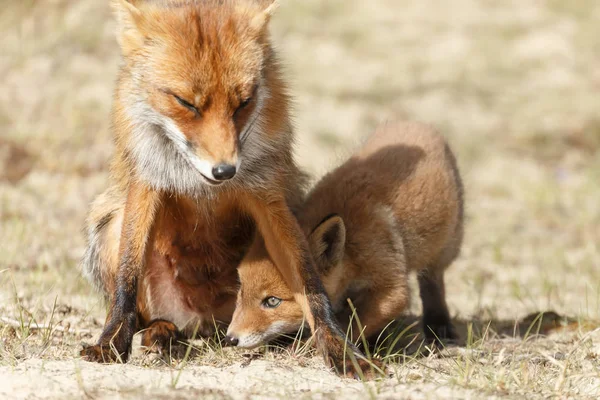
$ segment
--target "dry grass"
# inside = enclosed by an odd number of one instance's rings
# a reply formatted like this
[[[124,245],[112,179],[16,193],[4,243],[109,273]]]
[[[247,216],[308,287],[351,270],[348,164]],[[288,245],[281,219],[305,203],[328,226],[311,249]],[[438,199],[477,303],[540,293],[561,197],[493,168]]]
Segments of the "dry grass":
[[[600,329],[600,254],[600,3],[594,0],[529,2],[457,0],[453,2],[389,0],[291,0],[284,2],[274,23],[274,34],[297,96],[298,157],[302,165],[317,176],[328,169],[380,121],[397,115],[431,122],[444,131],[456,151],[467,189],[467,233],[463,254],[447,275],[449,304],[466,343],[430,354],[409,329],[399,343],[414,343],[390,359],[391,377],[367,384],[341,380],[325,370],[319,358],[306,351],[263,351],[247,353],[196,341],[189,357],[168,363],[138,354],[128,365],[100,366],[79,362],[75,356],[81,341],[93,341],[100,331],[104,312],[100,299],[80,277],[75,267],[84,247],[80,231],[89,201],[106,186],[107,160],[112,150],[108,128],[111,92],[119,60],[107,1],[28,0],[8,2],[0,9],[0,289],[0,397],[32,398],[139,397],[150,394],[159,398],[365,398],[495,398],[600,397]],[[538,319],[525,317],[548,309],[557,312]],[[410,312],[419,315],[418,301]]]

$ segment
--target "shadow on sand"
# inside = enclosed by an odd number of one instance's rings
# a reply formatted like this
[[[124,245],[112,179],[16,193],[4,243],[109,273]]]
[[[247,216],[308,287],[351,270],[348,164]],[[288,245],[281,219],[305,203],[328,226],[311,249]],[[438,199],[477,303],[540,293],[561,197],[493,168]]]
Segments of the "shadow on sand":
[[[598,327],[576,319],[562,316],[553,311],[544,311],[530,314],[519,320],[469,319],[454,319],[453,324],[459,336],[459,340],[451,341],[445,341],[441,344],[430,343],[425,341],[420,316],[409,315],[403,319],[393,322],[380,334],[373,337],[369,342],[369,352],[377,356],[399,361],[407,357],[412,358],[426,356],[441,347],[446,349],[470,347],[491,339],[514,338],[525,340],[535,340],[556,331],[584,329]],[[226,346],[223,341],[219,339],[220,335],[210,338],[198,339],[193,343],[180,343],[170,348],[169,355],[163,354],[159,358],[170,363],[169,359],[178,361],[202,357],[207,351],[221,349]],[[256,351],[250,350],[241,354],[242,365],[249,364],[252,360],[262,358],[264,351],[271,351],[287,353],[296,351],[301,348],[305,347],[306,342],[297,342],[295,337],[281,337],[269,345]],[[359,347],[364,348],[364,343],[358,343]]]
[[[545,336],[553,332],[564,330],[576,330],[581,326],[582,322],[576,319],[562,316],[553,311],[540,311],[529,315],[519,320],[472,319],[468,320],[462,319],[454,319],[453,323],[460,338],[454,341],[445,341],[436,347],[466,347],[474,345],[483,340],[507,338],[533,339]],[[391,355],[415,357],[428,354],[435,346],[430,343],[425,342],[420,316],[410,315],[391,324],[379,335],[370,340],[369,345],[371,352],[382,356]]]

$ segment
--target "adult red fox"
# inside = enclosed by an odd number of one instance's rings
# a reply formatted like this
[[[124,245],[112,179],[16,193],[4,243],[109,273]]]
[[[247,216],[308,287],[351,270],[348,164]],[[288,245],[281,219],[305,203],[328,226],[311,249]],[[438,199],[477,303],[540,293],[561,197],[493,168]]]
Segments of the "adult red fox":
[[[114,97],[113,118],[116,151],[112,161],[111,187],[94,202],[87,223],[88,244],[82,270],[103,292],[108,302],[108,318],[98,343],[80,351],[85,359],[99,362],[126,361],[131,348],[132,335],[145,327],[144,344],[164,344],[178,335],[177,327],[188,333],[199,324],[201,333],[209,334],[215,321],[228,324],[234,310],[237,287],[237,267],[258,228],[280,272],[303,310],[326,361],[338,370],[357,375],[355,364],[366,371],[370,366],[355,347],[348,347],[359,363],[352,363],[326,294],[314,266],[305,237],[292,213],[303,197],[304,177],[292,157],[293,136],[289,110],[289,99],[268,34],[268,22],[276,4],[271,0],[112,0],[118,19],[118,40],[124,57]]]
[[[410,297],[408,282],[408,273],[416,270],[423,307],[424,334],[430,339],[456,338],[445,300],[444,272],[459,253],[463,235],[463,188],[454,156],[444,139],[429,127],[416,123],[390,123],[380,127],[353,157],[323,178],[311,192],[298,214],[299,221],[306,235],[319,272],[340,323],[348,325],[351,312],[346,300],[351,298],[364,332],[355,325],[352,331],[354,341],[362,334],[367,338],[380,331],[405,310]],[[227,334],[231,344],[253,348],[281,334],[295,332],[303,323],[302,310],[277,266],[278,261],[268,256],[262,238],[258,237],[239,267],[240,287],[235,312]]]

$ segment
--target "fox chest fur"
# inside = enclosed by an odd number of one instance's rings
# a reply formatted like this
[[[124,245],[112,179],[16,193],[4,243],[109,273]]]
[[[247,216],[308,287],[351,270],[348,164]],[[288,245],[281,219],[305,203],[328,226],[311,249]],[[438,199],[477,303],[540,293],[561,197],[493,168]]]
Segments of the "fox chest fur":
[[[182,329],[194,329],[197,322],[201,322],[201,329],[209,329],[214,327],[214,322],[228,323],[234,307],[235,297],[239,285],[236,268],[246,251],[253,237],[255,228],[251,219],[232,202],[222,201],[217,205],[183,197],[166,199],[158,212],[148,244],[146,259],[146,275],[142,281],[143,289],[140,294],[147,302],[143,315],[145,319],[169,318]],[[210,214],[217,218],[206,218]],[[211,332],[200,332],[206,334]]]

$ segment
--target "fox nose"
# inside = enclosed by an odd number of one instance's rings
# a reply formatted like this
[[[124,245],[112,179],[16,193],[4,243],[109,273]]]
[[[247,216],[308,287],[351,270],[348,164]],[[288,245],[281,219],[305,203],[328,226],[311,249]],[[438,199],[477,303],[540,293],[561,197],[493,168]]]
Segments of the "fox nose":
[[[226,336],[225,339],[226,344],[233,346],[237,346],[239,342],[239,339],[235,337],[230,336]]]
[[[215,179],[219,181],[223,181],[228,180],[234,177],[236,173],[236,166],[234,165],[222,163],[215,166],[212,170],[212,174]]]

